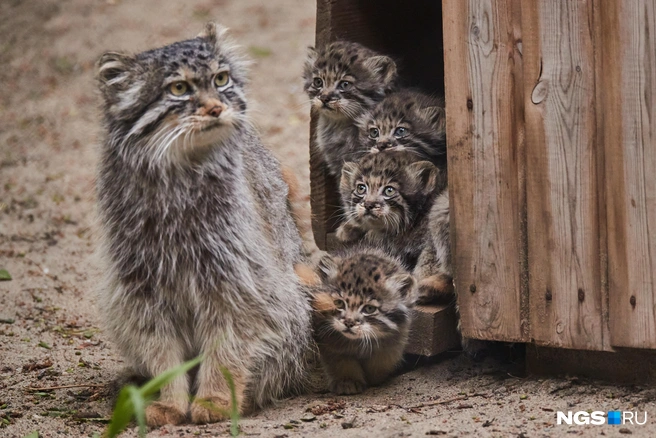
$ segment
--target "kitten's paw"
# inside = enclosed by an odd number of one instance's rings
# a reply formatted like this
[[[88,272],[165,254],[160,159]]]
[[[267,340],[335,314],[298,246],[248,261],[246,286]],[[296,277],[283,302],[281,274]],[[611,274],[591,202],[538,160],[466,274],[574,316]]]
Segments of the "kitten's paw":
[[[454,291],[451,278],[443,275],[436,275],[424,279],[420,281],[418,290],[417,303],[420,304],[438,303],[447,304],[454,300]]]
[[[366,383],[356,380],[347,379],[334,382],[330,385],[330,391],[338,395],[347,395],[358,394],[364,391],[366,387]]]
[[[337,239],[342,242],[352,242],[357,240],[363,237],[365,233],[364,234],[363,230],[347,223],[344,223],[337,229],[336,234]]]
[[[220,397],[208,397],[210,398],[195,399],[191,406],[191,422],[198,424],[212,423],[228,419],[230,416],[230,403],[226,400]]]
[[[159,427],[168,424],[179,425],[185,423],[187,419],[186,412],[182,410],[180,406],[176,404],[155,401],[147,407],[145,411],[146,423],[152,427]]]

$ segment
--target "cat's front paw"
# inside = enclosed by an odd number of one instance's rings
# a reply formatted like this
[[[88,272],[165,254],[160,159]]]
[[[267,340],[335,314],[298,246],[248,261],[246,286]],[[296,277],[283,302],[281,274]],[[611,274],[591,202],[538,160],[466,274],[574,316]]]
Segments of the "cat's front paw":
[[[209,397],[194,400],[191,406],[191,422],[198,424],[212,423],[228,419],[230,416],[230,403],[222,398],[220,397]]]
[[[337,239],[342,242],[352,242],[358,240],[364,236],[364,231],[360,228],[352,225],[348,223],[344,223],[337,229],[336,234]]]
[[[186,412],[177,404],[155,401],[147,407],[145,411],[146,423],[152,427],[157,427],[169,424],[177,425],[185,423],[187,418],[186,416]]]
[[[358,394],[364,391],[366,387],[366,383],[361,381],[354,380],[348,379],[336,381],[330,385],[330,391],[338,395],[349,395]]]

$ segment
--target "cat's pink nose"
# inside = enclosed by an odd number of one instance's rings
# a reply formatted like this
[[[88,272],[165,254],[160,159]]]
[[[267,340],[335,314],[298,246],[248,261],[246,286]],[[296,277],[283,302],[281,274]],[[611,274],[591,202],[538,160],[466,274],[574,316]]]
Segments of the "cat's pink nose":
[[[219,117],[222,112],[222,108],[219,106],[214,106],[208,111],[208,115],[215,117]]]

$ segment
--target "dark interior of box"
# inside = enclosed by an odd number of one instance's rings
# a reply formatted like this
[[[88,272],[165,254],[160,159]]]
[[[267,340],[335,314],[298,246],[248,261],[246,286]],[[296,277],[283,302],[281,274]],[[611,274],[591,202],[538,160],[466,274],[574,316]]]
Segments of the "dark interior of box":
[[[421,89],[425,92],[438,96],[444,96],[444,73],[441,1],[431,0],[319,0],[318,5],[317,28],[317,45],[340,39],[358,42],[380,52],[388,55],[397,61],[403,85]],[[339,202],[337,194],[337,182],[324,174],[325,181],[323,187],[328,192],[321,202],[325,202],[324,229],[320,232],[329,233],[337,228],[339,216]],[[318,243],[326,241],[325,235],[317,238]]]

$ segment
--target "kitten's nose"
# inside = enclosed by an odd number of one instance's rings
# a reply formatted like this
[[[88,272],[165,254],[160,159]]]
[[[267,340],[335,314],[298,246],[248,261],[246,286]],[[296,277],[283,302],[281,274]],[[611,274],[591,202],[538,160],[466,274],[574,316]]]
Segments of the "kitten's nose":
[[[378,206],[376,202],[370,201],[365,201],[364,204],[365,209],[367,210],[371,210],[377,207]]]
[[[376,144],[376,147],[380,150],[378,151],[382,151],[390,147],[390,142],[388,141],[381,141]]]
[[[351,319],[345,319],[344,321],[344,325],[348,328],[353,328],[351,327],[355,326],[355,321]]]
[[[335,101],[338,99],[337,96],[331,93],[329,94],[321,94],[319,98],[322,102],[322,103],[327,104],[330,102]]]

